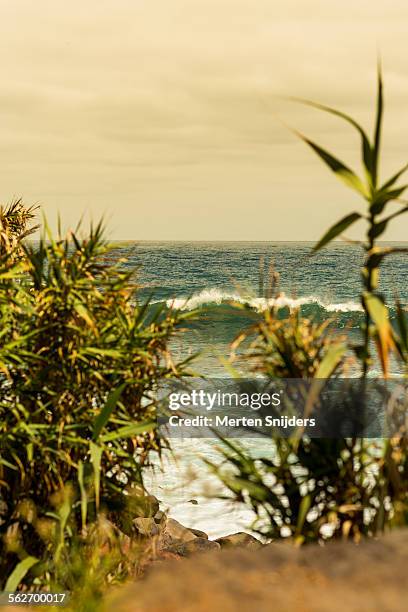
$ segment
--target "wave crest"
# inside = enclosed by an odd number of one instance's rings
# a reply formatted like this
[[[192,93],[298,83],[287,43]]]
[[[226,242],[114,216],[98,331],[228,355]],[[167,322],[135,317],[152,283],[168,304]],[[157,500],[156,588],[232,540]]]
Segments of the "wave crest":
[[[205,306],[227,304],[233,302],[249,306],[255,310],[261,312],[274,306],[279,309],[284,308],[294,309],[303,306],[317,306],[329,312],[338,312],[342,313],[363,311],[361,304],[351,301],[336,303],[325,303],[319,297],[311,296],[296,298],[291,298],[283,294],[275,298],[249,297],[245,297],[241,295],[222,291],[218,289],[213,288],[211,289],[205,289],[189,297],[181,297],[168,299],[166,302],[167,307],[179,310],[193,310]]]

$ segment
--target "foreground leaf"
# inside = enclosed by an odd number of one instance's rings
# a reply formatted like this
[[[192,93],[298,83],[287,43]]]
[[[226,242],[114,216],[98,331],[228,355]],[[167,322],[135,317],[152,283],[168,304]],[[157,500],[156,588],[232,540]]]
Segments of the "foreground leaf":
[[[8,592],[12,592],[16,591],[20,583],[28,572],[33,566],[39,562],[38,558],[31,556],[25,557],[25,559],[18,563],[9,577],[5,585],[4,590]]]
[[[124,383],[118,387],[111,392],[108,397],[106,402],[98,416],[95,421],[93,431],[93,440],[96,441],[101,431],[108,421],[113,411],[114,410],[121,395],[126,386],[126,383]]]
[[[356,221],[363,217],[358,213],[351,213],[332,226],[315,246],[313,249],[314,253],[319,250],[334,239],[343,232],[349,227]]]
[[[368,138],[365,132],[358,122],[348,115],[331,107],[308,100],[295,98],[296,101],[311,107],[328,113],[338,117],[346,121],[357,130],[361,137],[362,157],[368,180],[372,181],[373,159],[373,152]]]
[[[378,169],[380,148],[381,136],[382,121],[383,109],[383,85],[382,81],[381,66],[379,62],[378,67],[378,78],[377,99],[377,103],[376,120],[374,137],[373,158],[373,183],[374,187],[376,187],[378,176]]]
[[[97,510],[99,509],[100,497],[100,469],[102,453],[102,448],[91,441],[90,446],[90,451],[91,461],[94,473],[94,479],[95,501]]]
[[[320,158],[336,175],[342,181],[365,198],[368,198],[369,195],[366,187],[357,175],[341,161],[315,143],[310,140],[300,133],[296,132],[299,137],[307,144],[311,147]]]
[[[384,303],[376,296],[371,293],[364,293],[364,300],[370,316],[375,325],[377,340],[377,346],[384,376],[388,377],[388,370],[389,354],[391,349],[395,348],[395,343],[393,337],[393,331],[389,320],[388,309]]]
[[[139,424],[128,425],[120,428],[113,432],[108,433],[101,436],[101,441],[105,442],[128,438],[133,436],[140,435],[152,431],[157,427],[157,423],[153,421],[149,421],[147,422],[143,422]]]

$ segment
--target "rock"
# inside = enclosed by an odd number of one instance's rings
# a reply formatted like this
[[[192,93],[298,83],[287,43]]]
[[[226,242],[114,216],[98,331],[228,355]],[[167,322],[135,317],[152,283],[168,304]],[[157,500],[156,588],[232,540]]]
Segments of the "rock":
[[[159,549],[160,554],[169,554],[174,555],[178,557],[183,557],[187,556],[186,543],[182,542],[179,540],[172,540],[167,542],[167,544],[163,548]]]
[[[153,517],[156,523],[161,523],[165,521],[166,521],[167,517],[166,513],[162,511],[159,510]]]
[[[199,538],[204,538],[208,540],[208,534],[200,530],[196,529],[190,528],[190,531]]]
[[[208,538],[197,537],[196,539],[186,542],[185,545],[187,555],[192,554],[198,552],[204,552],[212,550],[220,550],[221,547],[219,543],[215,541],[208,540]]]
[[[146,518],[138,517],[133,520],[132,522],[134,526],[137,530],[139,534],[148,537],[152,537],[158,535],[160,530],[157,524],[153,518],[147,517]]]
[[[172,518],[168,518],[165,523],[164,527],[163,534],[164,539],[168,541],[174,540],[184,542],[188,541],[193,540],[197,537],[193,532],[193,531],[183,526],[179,522]]]
[[[215,541],[220,544],[222,548],[230,548],[241,547],[246,548],[252,550],[262,547],[262,543],[254,537],[244,532],[240,532],[233,534],[219,538]]]
[[[184,542],[174,540],[166,547],[166,551],[180,556],[187,557],[193,554],[200,552],[206,552],[216,550],[220,550],[221,546],[218,542],[207,540],[209,539],[196,537],[192,540]]]

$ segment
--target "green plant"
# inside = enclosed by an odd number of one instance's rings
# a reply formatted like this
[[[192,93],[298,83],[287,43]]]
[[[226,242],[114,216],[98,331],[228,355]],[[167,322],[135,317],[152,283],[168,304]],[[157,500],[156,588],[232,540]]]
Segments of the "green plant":
[[[379,170],[380,164],[382,121],[384,108],[382,75],[379,65],[377,94],[376,117],[373,135],[371,140],[359,123],[347,114],[332,108],[306,100],[299,100],[305,104],[343,119],[357,131],[361,139],[361,155],[365,178],[360,178],[357,174],[335,156],[298,132],[297,135],[307,144],[341,181],[356,192],[366,202],[366,211],[350,213],[332,226],[314,247],[315,252],[327,245],[359,220],[364,219],[367,224],[365,241],[360,242],[365,252],[365,261],[362,272],[364,290],[360,296],[365,313],[365,323],[363,327],[363,343],[353,348],[362,363],[362,375],[365,377],[372,362],[370,351],[370,337],[375,339],[384,375],[388,375],[389,350],[398,350],[403,357],[407,349],[405,333],[402,338],[397,338],[390,323],[383,296],[378,292],[380,267],[382,260],[395,252],[407,252],[407,249],[387,247],[378,245],[378,241],[392,220],[408,211],[407,202],[400,199],[408,185],[398,185],[399,180],[408,168],[408,163],[386,180],[381,183]],[[396,203],[399,208],[390,214],[386,214],[391,203]]]
[[[123,516],[132,496],[128,496],[129,488],[136,483],[143,484],[142,471],[152,452],[160,453],[163,443],[156,429],[156,405],[154,391],[163,379],[184,374],[186,363],[174,363],[169,350],[169,341],[192,313],[183,315],[163,307],[138,302],[131,271],[124,270],[120,263],[110,263],[106,256],[109,250],[100,223],[82,240],[76,232],[55,239],[47,229],[38,244],[21,243],[22,256],[17,263],[7,252],[1,261],[7,272],[0,287],[0,583],[3,587],[8,577],[21,560],[28,557],[43,558],[48,552],[32,525],[20,517],[18,507],[35,501],[36,513],[46,516],[50,509],[49,500],[70,482],[75,491],[75,514],[78,530],[97,520],[101,511],[115,518]],[[21,544],[18,549],[7,547],[12,533]],[[31,576],[29,572],[23,581],[30,584]]]
[[[335,336],[329,328],[330,320],[319,324],[301,316],[298,308],[290,310],[288,316],[284,318],[278,318],[278,313],[274,306],[265,312],[262,319],[243,333],[239,335],[232,345],[232,358],[234,359],[236,349],[247,339],[252,338],[247,355],[252,365],[252,370],[273,378],[325,378],[343,364],[346,347],[343,336]]]
[[[18,563],[8,578],[5,588],[10,591],[14,591],[30,572],[32,589],[57,593],[69,593],[69,609],[84,612],[92,612],[103,607],[103,600],[107,588],[137,575],[139,564],[143,556],[145,544],[140,540],[125,535],[101,513],[96,520],[79,530],[75,508],[78,501],[75,497],[75,488],[68,485],[50,497],[49,510],[45,516],[32,500],[24,500],[16,507],[20,520],[30,525],[33,531],[42,543],[47,554],[43,554],[41,558],[26,556]],[[23,543],[16,530],[7,534],[7,547],[24,556]]]
[[[408,524],[408,450],[405,424],[398,435],[380,443],[361,438],[313,439],[301,435],[286,439],[273,437],[270,457],[254,458],[239,445],[223,439],[222,453],[224,460],[220,466],[207,462],[235,500],[250,505],[257,516],[253,528],[268,538],[292,537],[298,543],[327,539],[331,537],[353,537],[356,541],[362,536],[374,536],[388,527]],[[381,185],[379,181],[380,146],[383,109],[383,87],[380,69],[378,75],[377,109],[374,136],[371,142],[362,128],[354,119],[334,109],[307,101],[302,102],[342,118],[357,130],[361,138],[365,178],[361,179],[339,159],[299,133],[300,137],[338,177],[365,199],[369,211],[351,213],[332,226],[314,248],[315,253],[341,234],[359,219],[365,219],[368,225],[365,241],[361,243],[366,254],[362,272],[363,284],[361,299],[365,314],[362,343],[351,347],[361,365],[361,380],[360,411],[364,413],[368,400],[366,379],[372,360],[372,339],[376,344],[384,378],[389,375],[389,356],[391,349],[405,362],[408,347],[406,317],[401,306],[397,301],[399,335],[392,327],[384,299],[379,290],[379,272],[382,261],[389,255],[406,249],[381,246],[377,243],[391,220],[408,211],[408,207],[401,197],[408,185],[396,186],[407,165]],[[297,311],[280,321],[273,307],[260,323],[236,340],[233,349],[250,333],[256,333],[248,357],[253,369],[270,377],[325,379],[342,373],[347,344],[335,337],[330,330],[301,319]],[[318,381],[318,385],[311,392],[311,399],[316,400],[323,383]],[[395,212],[384,216],[391,201],[400,206]]]
[[[30,225],[32,221],[35,217],[35,213],[38,207],[33,206],[27,208],[20,198],[6,206],[0,206],[0,257],[7,253],[10,254],[15,251],[23,239],[35,232],[37,228]]]
[[[287,438],[273,437],[273,452],[270,457],[253,458],[240,445],[224,440],[222,452],[225,464],[221,467],[211,464],[211,468],[218,476],[237,502],[248,504],[257,516],[251,528],[268,539],[292,538],[298,544],[340,537],[352,537],[357,540],[362,536],[374,536],[382,526],[381,515],[383,511],[379,501],[383,479],[379,473],[370,478],[370,471],[378,467],[378,445],[359,440],[310,438]]]

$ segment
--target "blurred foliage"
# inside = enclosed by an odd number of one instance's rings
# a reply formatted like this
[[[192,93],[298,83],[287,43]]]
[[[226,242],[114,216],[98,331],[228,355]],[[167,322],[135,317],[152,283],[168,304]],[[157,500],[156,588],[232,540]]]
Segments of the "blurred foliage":
[[[329,330],[330,320],[318,324],[309,319],[301,317],[299,309],[291,309],[286,318],[278,318],[278,313],[274,306],[264,313],[263,318],[253,326],[239,335],[232,345],[233,359],[235,352],[246,339],[253,339],[249,346],[248,356],[252,364],[252,370],[273,378],[322,378],[334,372],[344,360],[344,355],[346,348],[344,336],[336,336]]]
[[[337,439],[311,438],[288,438],[275,437],[271,443],[274,452],[269,457],[253,458],[244,447],[229,440],[223,440],[222,454],[224,459],[221,465],[206,462],[229,491],[228,498],[247,505],[255,512],[256,518],[250,529],[269,539],[292,538],[296,544],[327,540],[331,538],[351,538],[356,541],[365,536],[375,536],[386,528],[406,525],[408,521],[407,490],[408,474],[408,451],[406,438],[392,439],[384,444],[371,440],[341,438]]]
[[[156,430],[156,407],[154,393],[162,379],[179,376],[186,372],[187,363],[174,363],[169,350],[169,342],[192,313],[181,314],[160,305],[140,304],[131,278],[133,273],[108,257],[108,247],[104,240],[102,225],[93,226],[86,237],[80,238],[77,232],[54,238],[46,225],[39,242],[30,244],[19,239],[27,235],[32,212],[19,204],[2,213],[9,220],[3,224],[9,236],[3,243],[0,265],[0,585],[4,587],[7,578],[19,562],[30,557],[41,559],[47,556],[47,548],[31,522],[21,518],[21,504],[29,505],[34,502],[38,517],[47,517],[52,510],[49,500],[70,482],[75,492],[74,515],[78,532],[97,520],[101,510],[109,517],[125,514],[131,496],[127,494],[131,485],[143,483],[142,470],[149,462],[149,453],[160,453],[163,443]],[[32,572],[24,580],[29,584]],[[9,546],[18,539],[19,546]]]
[[[333,537],[351,537],[357,541],[363,536],[373,536],[389,527],[408,524],[408,456],[406,422],[406,404],[403,408],[403,425],[398,436],[380,442],[361,438],[313,439],[301,434],[288,439],[273,436],[270,457],[254,458],[240,445],[224,439],[221,451],[224,459],[221,466],[207,462],[226,487],[233,499],[247,504],[255,511],[256,518],[253,528],[267,538],[292,537],[296,543],[320,541]],[[360,243],[366,253],[362,272],[363,284],[361,300],[365,313],[362,342],[356,346],[335,334],[327,324],[322,326],[301,318],[298,311],[292,311],[286,319],[280,320],[274,307],[265,313],[263,320],[237,338],[232,347],[234,356],[236,348],[252,333],[255,337],[246,356],[253,370],[269,377],[324,379],[347,375],[346,355],[354,352],[356,370],[361,372],[361,414],[366,410],[366,377],[373,362],[372,345],[376,346],[384,378],[389,375],[389,358],[392,350],[405,366],[408,349],[406,313],[397,299],[397,330],[392,327],[387,306],[378,288],[380,267],[384,259],[393,253],[407,250],[377,244],[391,220],[408,211],[408,207],[401,197],[408,185],[397,186],[398,180],[407,169],[408,164],[380,185],[379,178],[380,146],[383,109],[383,87],[381,73],[379,69],[376,118],[373,138],[371,142],[362,127],[352,118],[334,109],[307,101],[302,102],[343,119],[357,130],[361,138],[364,175],[363,180],[336,157],[298,132],[300,137],[338,177],[361,196],[366,201],[366,211],[351,213],[331,227],[315,247],[314,252],[320,250],[361,218],[367,222],[366,240]],[[398,208],[393,213],[383,216],[391,203]]]
[[[370,338],[374,339],[384,376],[387,377],[389,372],[389,353],[394,351],[404,358],[407,352],[407,337],[404,329],[398,338],[390,322],[384,298],[378,289],[380,272],[380,266],[384,259],[397,252],[408,252],[406,248],[379,245],[378,241],[383,235],[391,221],[408,211],[408,202],[402,199],[408,184],[399,185],[398,181],[408,169],[408,163],[385,181],[380,182],[379,172],[381,152],[381,138],[384,107],[382,74],[380,64],[378,70],[376,114],[373,136],[371,140],[358,122],[348,115],[335,109],[306,100],[300,100],[302,103],[341,118],[356,130],[361,139],[361,158],[364,174],[363,179],[335,156],[298,132],[297,135],[317,154],[320,159],[335,175],[362,198],[365,205],[365,211],[351,213],[334,224],[314,247],[314,252],[318,251],[340,235],[360,219],[366,222],[366,235],[364,241],[357,241],[365,251],[365,261],[362,271],[363,291],[360,298],[366,315],[363,327],[363,342],[353,348],[362,365],[362,370],[364,378],[373,362],[370,350]],[[386,214],[392,206],[393,213]],[[398,321],[401,328],[401,316]]]
[[[23,580],[30,574],[30,589],[45,589],[55,593],[70,593],[68,609],[80,612],[92,612],[102,607],[104,595],[107,587],[117,585],[129,578],[137,575],[140,562],[143,557],[145,544],[140,540],[126,536],[101,513],[87,528],[78,530],[78,523],[75,516],[75,489],[68,485],[50,497],[50,510],[45,516],[32,500],[24,500],[18,505],[17,510],[20,521],[30,525],[33,531],[41,542],[47,554],[43,554],[41,558],[25,555],[21,534],[16,530],[8,532],[6,539],[8,549],[23,557],[10,575],[5,586],[6,590],[14,591]]]
[[[21,199],[19,199],[6,206],[0,206],[0,256],[13,253],[15,254],[21,241],[28,236],[34,233],[39,227],[33,226],[30,224],[35,217],[37,207],[33,206],[28,207],[24,205]]]

